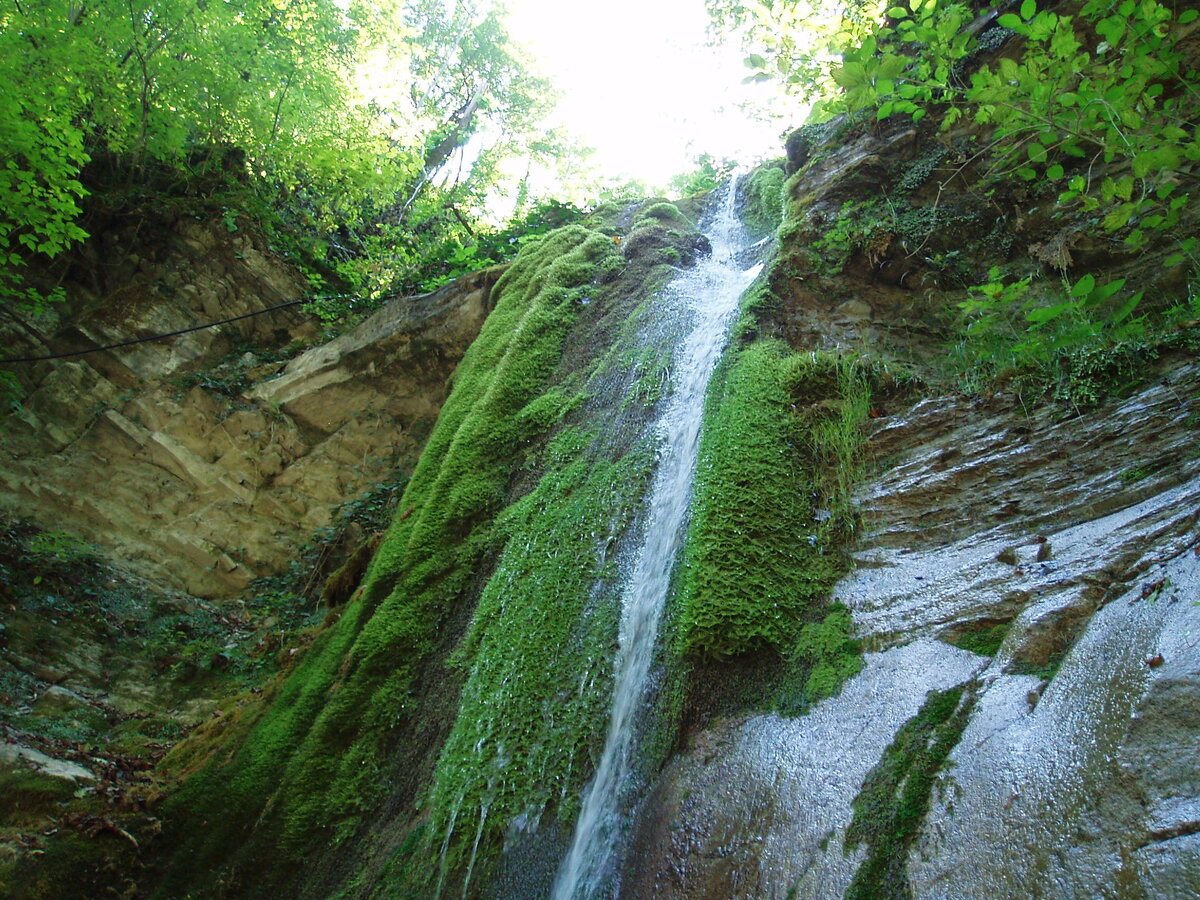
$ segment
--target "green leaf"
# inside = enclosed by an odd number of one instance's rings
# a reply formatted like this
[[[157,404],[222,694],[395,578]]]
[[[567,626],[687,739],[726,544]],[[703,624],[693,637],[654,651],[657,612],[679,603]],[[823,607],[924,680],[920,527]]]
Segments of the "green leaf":
[[[863,83],[867,80],[866,70],[862,63],[850,61],[833,73],[833,78],[836,83],[845,88],[850,88]]]
[[[1026,320],[1032,323],[1036,326],[1041,325],[1053,320],[1074,309],[1076,305],[1070,301],[1046,307],[1039,308],[1028,311],[1025,316]]]
[[[1060,164],[1055,164],[1047,167],[1045,174],[1047,179],[1052,180],[1059,180],[1063,178],[1065,174],[1064,168]]]
[[[1115,325],[1120,323],[1126,319],[1132,314],[1139,304],[1143,296],[1143,292],[1139,291],[1123,303],[1112,315],[1109,320],[1111,324]]]
[[[1164,145],[1136,155],[1132,162],[1132,170],[1136,178],[1144,178],[1149,172],[1177,167],[1180,161],[1179,152],[1174,146]]]
[[[1196,20],[1199,15],[1200,17],[1200,11],[1194,9],[1190,9],[1185,11],[1179,16],[1178,21],[1179,24],[1188,24]]]
[[[1040,163],[1045,161],[1047,156],[1047,151],[1045,147],[1038,143],[1034,142],[1028,145],[1027,150],[1028,156],[1031,161]]]
[[[885,54],[879,61],[879,65],[877,77],[882,78],[894,79],[906,69],[910,61],[906,57],[895,54]]]
[[[1010,13],[999,16],[996,23],[1001,27],[1016,31],[1024,28],[1024,24],[1019,16]]]
[[[1036,0],[1024,0],[1020,9],[1020,17],[1025,20],[1029,20],[1033,18],[1037,10]]]
[[[903,7],[895,6],[897,7],[892,7],[887,10],[887,15],[892,18],[897,19],[901,19],[909,16],[909,11]]]
[[[1095,287],[1086,293],[1082,301],[1083,307],[1090,307],[1095,306],[1110,298],[1120,290],[1127,281],[1123,278],[1119,278],[1105,284]]]
[[[1092,292],[1095,287],[1095,279],[1093,275],[1088,273],[1078,280],[1071,290],[1070,296],[1078,300],[1085,298]]]
[[[876,115],[877,121],[881,121],[891,116],[895,104],[891,100],[881,105],[878,110]]]

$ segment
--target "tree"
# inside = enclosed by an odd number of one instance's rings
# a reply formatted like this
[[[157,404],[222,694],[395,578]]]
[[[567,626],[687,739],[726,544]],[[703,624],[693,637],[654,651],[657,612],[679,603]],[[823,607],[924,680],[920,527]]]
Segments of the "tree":
[[[516,153],[552,103],[548,84],[530,74],[494,11],[481,12],[474,0],[448,4],[438,0],[219,0],[79,0],[63,5],[27,0],[6,0],[0,8],[0,75],[7,85],[0,106],[0,292],[19,303],[36,302],[38,294],[22,282],[22,268],[37,257],[52,257],[86,236],[78,221],[86,194],[85,165],[102,157],[128,188],[151,189],[148,171],[165,168],[179,173],[181,181],[214,174],[290,206],[286,217],[319,233],[342,233],[342,264],[364,251],[364,237],[384,235],[374,224],[382,219],[401,229],[403,240],[391,262],[409,265],[450,231],[469,234],[487,191],[501,178],[499,161]],[[396,89],[382,91],[360,76],[367,65],[385,72]]]

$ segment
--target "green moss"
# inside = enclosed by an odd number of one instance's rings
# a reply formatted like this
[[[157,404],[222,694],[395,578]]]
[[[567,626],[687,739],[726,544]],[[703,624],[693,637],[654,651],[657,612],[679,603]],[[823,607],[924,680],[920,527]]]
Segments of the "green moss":
[[[73,796],[76,786],[72,781],[39,773],[35,771],[16,768],[0,768],[0,821],[5,825],[19,824],[29,825],[57,812],[59,804],[69,801]]]
[[[752,231],[763,235],[772,233],[780,226],[783,217],[784,185],[786,178],[782,160],[758,166],[747,179],[745,187],[746,207],[743,218],[748,228]]]
[[[974,695],[961,685],[945,691],[930,691],[919,712],[902,727],[877,764],[867,776],[860,792],[853,802],[854,815],[846,833],[845,848],[848,852],[864,844],[869,851],[845,893],[846,900],[907,900],[912,897],[906,871],[908,855],[932,802],[932,795],[940,770],[962,734],[974,703]]]
[[[253,854],[254,844],[271,843],[272,852],[297,861],[316,840],[337,842],[355,832],[364,811],[377,804],[388,788],[382,775],[388,739],[413,711],[413,682],[443,623],[469,588],[481,563],[500,537],[491,523],[527,443],[566,413],[572,401],[560,394],[545,394],[546,383],[559,361],[566,338],[604,263],[618,252],[610,238],[573,224],[526,246],[495,287],[496,306],[454,374],[450,396],[398,506],[397,515],[369,569],[358,602],[349,604],[341,619],[316,644],[239,750],[190,780],[171,805],[181,819],[209,816],[222,822],[205,838],[193,838],[175,873],[176,885],[236,853]],[[255,842],[244,843],[251,823],[255,826]]]
[[[1005,674],[1024,675],[1030,675],[1038,678],[1048,683],[1053,680],[1070,650],[1072,643],[1051,652],[1043,662],[1038,662],[1022,659],[1014,660],[1005,670]]]
[[[60,900],[65,897],[117,897],[140,896],[135,881],[143,866],[135,854],[133,846],[125,837],[103,829],[94,838],[66,830],[46,842],[45,850],[37,855],[25,854],[6,866],[0,864],[0,894],[9,900]]]
[[[935,143],[924,151],[905,168],[903,173],[896,183],[895,189],[898,194],[906,194],[914,192],[927,182],[948,153],[947,147],[939,143]]]
[[[496,569],[482,593],[471,625],[452,662],[468,671],[458,717],[438,764],[432,795],[433,828],[446,852],[444,863],[448,871],[470,866],[473,858],[494,854],[504,826],[522,813],[536,819],[547,806],[559,807],[559,818],[569,822],[591,765],[589,754],[603,740],[611,681],[611,648],[615,646],[621,586],[608,562],[646,487],[653,457],[648,441],[621,458],[612,458],[588,433],[568,427],[546,448],[546,472],[535,489],[503,513],[496,526],[508,537]],[[484,836],[475,847],[476,832]]]
[[[659,402],[670,382],[670,369],[673,355],[654,347],[646,347],[637,358],[629,361],[635,379],[630,394],[625,401],[627,405],[637,403],[647,408],[651,408]]]
[[[813,268],[821,274],[831,276],[839,274],[856,254],[864,254],[873,262],[888,251],[893,242],[909,257],[919,249],[928,248],[925,257],[946,249],[941,235],[958,234],[979,224],[979,217],[976,211],[955,209],[945,204],[918,205],[900,197],[882,200],[848,201],[842,204],[836,216],[810,214],[804,218],[790,220],[787,226],[791,240],[807,232],[811,243]]]
[[[792,651],[805,624],[823,619],[823,601],[835,580],[846,570],[846,561],[832,546],[851,526],[847,494],[856,477],[861,440],[860,427],[868,411],[869,391],[855,364],[831,355],[791,352],[779,342],[762,341],[728,353],[710,391],[694,489],[693,511],[687,540],[679,602],[678,653],[725,657],[768,646],[786,654]]]
[[[649,220],[654,220],[666,226],[694,230],[694,223],[678,209],[675,204],[663,201],[654,203],[639,211],[634,218],[634,227]]]
[[[835,603],[820,623],[811,622],[803,626],[788,658],[785,676],[781,681],[777,707],[783,713],[803,713],[819,701],[836,695],[844,682],[862,670],[863,664],[861,644],[853,637],[853,623],[848,609]]]
[[[949,643],[962,649],[984,656],[995,656],[1008,633],[1011,628],[1012,622],[989,623],[981,622],[949,639]]]

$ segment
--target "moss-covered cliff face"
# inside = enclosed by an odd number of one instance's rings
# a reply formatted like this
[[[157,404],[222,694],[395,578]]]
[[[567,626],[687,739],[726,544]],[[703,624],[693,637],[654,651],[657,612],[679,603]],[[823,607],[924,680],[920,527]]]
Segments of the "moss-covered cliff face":
[[[617,617],[617,579],[612,558],[633,522],[653,460],[653,436],[645,428],[670,362],[641,337],[673,326],[654,321],[650,301],[679,264],[688,264],[702,242],[686,212],[659,202],[637,212],[625,227],[598,214],[585,226],[568,226],[528,246],[492,289],[496,307],[453,377],[449,397],[362,584],[288,676],[263,697],[263,711],[218,734],[196,735],[166,761],[184,760],[187,776],[164,810],[174,853],[158,890],[165,895],[197,893],[430,896],[440,884],[473,891],[495,867],[504,838],[518,824],[570,822],[603,730]]]

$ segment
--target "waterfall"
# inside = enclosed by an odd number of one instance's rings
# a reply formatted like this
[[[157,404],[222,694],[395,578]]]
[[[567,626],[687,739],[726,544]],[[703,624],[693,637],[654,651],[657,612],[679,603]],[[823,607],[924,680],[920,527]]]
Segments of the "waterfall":
[[[593,780],[586,791],[569,850],[556,876],[553,900],[590,900],[599,896],[607,883],[612,894],[623,829],[629,817],[627,801],[633,773],[632,741],[654,653],[660,616],[669,591],[672,569],[681,546],[697,452],[706,388],[727,340],[741,294],[762,266],[743,271],[736,261],[750,242],[735,213],[736,177],[728,182],[706,230],[713,251],[672,281],[663,295],[664,315],[687,315],[692,323],[676,351],[671,391],[657,425],[661,440],[656,473],[652,484],[644,536],[623,593],[618,651],[616,655],[613,702],[605,746]]]

